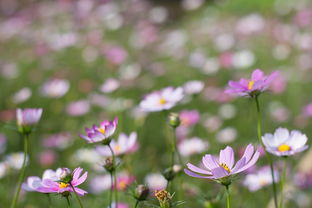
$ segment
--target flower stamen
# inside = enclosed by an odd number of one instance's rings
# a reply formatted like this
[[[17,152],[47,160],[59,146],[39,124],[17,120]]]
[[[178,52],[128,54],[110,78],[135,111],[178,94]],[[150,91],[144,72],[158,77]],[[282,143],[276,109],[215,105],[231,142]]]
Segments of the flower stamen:
[[[70,185],[69,184],[61,182],[59,185],[60,188],[66,188]]]
[[[162,97],[159,101],[159,104],[162,105],[166,104],[167,101],[163,98]]]
[[[281,144],[283,145],[278,146],[278,148],[277,148],[279,152],[284,152],[292,150],[291,149],[291,147],[290,146],[286,144]]]
[[[222,164],[218,164],[222,167],[223,167],[223,169],[227,171],[229,174],[231,172],[230,168],[224,163],[220,163]]]
[[[251,90],[255,82],[251,80],[251,81],[248,82],[248,90]]]
[[[105,134],[105,132],[106,132],[104,128],[99,128],[98,131],[103,134]]]

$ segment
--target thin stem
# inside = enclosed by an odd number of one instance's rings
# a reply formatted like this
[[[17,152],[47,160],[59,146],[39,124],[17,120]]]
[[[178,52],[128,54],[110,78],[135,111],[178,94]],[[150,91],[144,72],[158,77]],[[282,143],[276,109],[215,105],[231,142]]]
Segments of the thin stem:
[[[134,208],[137,208],[140,201],[138,199],[135,204]]]
[[[83,207],[82,203],[74,187],[71,183],[69,183],[74,192],[74,194],[80,206],[80,208],[84,208]]]
[[[230,196],[229,185],[226,185],[228,186],[224,186],[226,187],[227,199],[227,208],[230,208]]]
[[[284,161],[284,165],[283,169],[282,176],[280,183],[280,193],[281,195],[279,208],[283,208],[283,206],[284,192],[283,194],[284,186],[286,177],[287,161],[285,157]]]
[[[180,153],[177,147],[177,141],[176,132],[176,128],[173,128],[173,140],[174,152],[177,154],[180,166],[183,162],[180,154]]]
[[[117,208],[118,204],[117,206],[118,202],[118,195],[116,186],[117,186],[116,168],[117,168],[116,166],[115,155],[113,150],[110,145],[110,143],[108,146],[112,154],[112,158],[113,162],[114,170],[112,173],[114,181],[115,189],[112,184],[112,191],[114,192],[115,202],[115,208]]]
[[[66,198],[67,204],[68,206],[66,207],[70,208],[71,207],[69,197],[68,196],[64,197]]]
[[[25,175],[26,166],[28,153],[28,144],[29,136],[28,134],[24,134],[24,157],[22,166],[18,180],[16,192],[15,192],[13,200],[10,207],[13,208],[15,208],[19,195],[21,189],[21,185],[24,179]]]
[[[255,98],[257,110],[257,132],[259,141],[261,144],[264,150],[269,163],[270,169],[271,170],[272,182],[273,195],[274,199],[275,208],[278,208],[277,193],[275,178],[274,173],[274,168],[271,156],[270,155],[266,150],[261,138],[262,137],[261,128],[261,114],[259,100],[257,95]]]
[[[112,199],[113,195],[114,183],[113,176],[112,172],[110,172],[111,186],[109,198],[109,208],[112,208]]]
[[[50,208],[52,204],[52,201],[49,193],[46,194],[46,195],[48,199],[49,205],[48,207]]]

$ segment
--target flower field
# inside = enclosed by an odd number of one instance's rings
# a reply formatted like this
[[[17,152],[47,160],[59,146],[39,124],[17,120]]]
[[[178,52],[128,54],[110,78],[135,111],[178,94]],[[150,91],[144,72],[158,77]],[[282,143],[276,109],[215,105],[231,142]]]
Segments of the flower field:
[[[312,2],[305,0],[264,0],[260,1],[232,0],[213,1],[197,0],[100,0],[76,0],[34,1],[3,0],[0,4],[0,154],[0,208],[76,207],[81,208],[174,208],[231,208],[312,208],[312,176],[311,123],[312,113]]]

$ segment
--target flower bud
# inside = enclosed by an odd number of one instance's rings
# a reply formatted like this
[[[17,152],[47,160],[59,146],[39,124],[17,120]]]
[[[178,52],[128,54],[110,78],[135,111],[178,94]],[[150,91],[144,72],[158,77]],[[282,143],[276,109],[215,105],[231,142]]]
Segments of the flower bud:
[[[41,117],[42,113],[42,109],[17,109],[16,114],[17,121],[18,131],[23,134],[29,134],[32,132],[33,128],[39,121]]]
[[[168,119],[170,127],[171,126],[175,128],[179,126],[181,122],[181,121],[178,114],[176,113],[170,113]]]
[[[162,174],[163,174],[163,175],[167,181],[172,181],[174,179],[176,174],[175,173],[173,169],[173,168],[170,167],[170,168],[165,169]]]
[[[59,174],[60,181],[67,183],[70,183],[72,180],[72,175],[70,169],[66,168],[62,168],[60,173]]]
[[[109,157],[105,159],[103,167],[109,172],[112,173],[115,169],[115,167],[112,157]]]
[[[172,195],[171,197],[170,193],[165,190],[157,190],[159,191],[155,191],[155,196],[158,200],[160,204],[160,206],[161,208],[165,208],[170,207],[170,202],[172,198]]]
[[[134,196],[137,200],[142,201],[146,200],[147,196],[148,198],[149,192],[149,188],[146,186],[141,184],[137,186],[135,190]]]

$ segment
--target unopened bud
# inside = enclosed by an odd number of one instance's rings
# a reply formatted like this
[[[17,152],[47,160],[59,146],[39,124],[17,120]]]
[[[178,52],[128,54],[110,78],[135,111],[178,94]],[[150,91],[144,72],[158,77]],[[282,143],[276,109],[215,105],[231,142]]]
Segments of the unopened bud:
[[[170,113],[168,119],[169,117],[169,125],[175,128],[179,126],[181,122],[181,121],[178,114],[176,113]]]
[[[173,168],[169,167],[171,168],[168,168],[163,171],[163,175],[167,181],[172,181],[175,177],[176,173],[174,172]]]
[[[168,192],[165,190],[157,190],[159,191],[155,191],[155,196],[158,200],[160,204],[160,206],[161,208],[165,208],[170,207],[170,203],[171,205],[170,201],[172,198],[172,197],[169,192]]]
[[[147,196],[148,198],[149,192],[149,188],[146,186],[141,184],[137,186],[135,190],[135,198],[140,201],[142,201],[146,200]]]
[[[111,173],[112,172],[115,170],[115,167],[112,157],[109,157],[105,159],[103,167],[109,172]]]
[[[59,175],[60,181],[67,183],[70,183],[72,180],[72,175],[70,169],[66,168],[61,168],[61,171]]]

